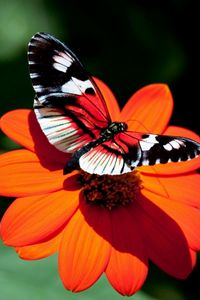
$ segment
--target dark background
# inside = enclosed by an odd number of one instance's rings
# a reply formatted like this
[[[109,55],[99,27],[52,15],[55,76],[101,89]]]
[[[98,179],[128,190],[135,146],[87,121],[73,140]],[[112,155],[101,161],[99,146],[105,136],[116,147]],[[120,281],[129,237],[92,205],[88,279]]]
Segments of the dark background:
[[[175,108],[171,120],[171,124],[186,127],[199,134],[199,45],[199,10],[196,6],[196,1],[173,0],[163,1],[135,1],[122,0],[80,1],[66,1],[40,0],[32,1],[14,0],[6,1],[0,0],[0,100],[1,115],[6,111],[17,108],[32,108],[33,92],[29,78],[26,53],[29,40],[37,31],[43,31],[51,33],[64,42],[76,53],[91,74],[103,80],[115,92],[121,108],[133,93],[146,84],[162,82],[168,84],[174,97]],[[143,290],[157,299],[191,300],[199,298],[200,271],[199,264],[187,281],[180,281],[169,277],[154,267],[150,268],[150,273]],[[1,133],[0,140],[0,150],[3,152],[18,147]],[[10,201],[2,198],[1,203],[1,215]]]

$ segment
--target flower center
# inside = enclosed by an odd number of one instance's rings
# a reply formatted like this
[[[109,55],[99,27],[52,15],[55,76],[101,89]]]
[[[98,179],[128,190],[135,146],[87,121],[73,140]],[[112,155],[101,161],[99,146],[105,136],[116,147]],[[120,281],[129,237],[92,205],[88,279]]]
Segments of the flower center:
[[[104,175],[100,176],[95,174],[91,174],[81,171],[79,179],[83,188],[83,192],[87,203],[100,205],[110,210],[116,207],[125,206],[133,202],[136,198],[138,193],[142,187],[142,182],[139,175],[139,172],[135,171],[128,173],[120,175]]]

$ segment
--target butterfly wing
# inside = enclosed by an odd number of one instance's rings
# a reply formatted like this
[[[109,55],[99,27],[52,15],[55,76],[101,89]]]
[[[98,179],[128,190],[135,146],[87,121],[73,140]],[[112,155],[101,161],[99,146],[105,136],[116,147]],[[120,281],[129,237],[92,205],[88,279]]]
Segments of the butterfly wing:
[[[126,155],[126,160],[130,165],[134,167],[144,165],[148,165],[163,164],[173,162],[177,162],[186,161],[196,157],[200,154],[200,144],[188,138],[181,137],[177,136],[171,136],[152,134],[140,134],[140,138],[138,140],[135,147],[140,147],[140,159],[137,165],[135,165],[135,160],[132,156],[130,149],[133,140],[137,139],[135,132],[126,132],[120,135],[120,142],[124,143],[127,147],[128,151]]]
[[[200,154],[200,144],[190,139],[180,137],[151,134],[146,134],[134,132],[130,132],[126,132],[117,134],[112,141],[108,141],[92,149],[79,158],[79,163],[81,168],[88,173],[94,173],[100,175],[118,175],[130,172],[135,168],[140,166],[147,165],[164,164],[164,163],[184,161],[194,158]]]
[[[118,144],[113,141],[107,141],[97,146],[92,149],[80,157],[79,162],[79,164],[80,168],[87,172],[92,174],[105,175],[118,175],[132,171],[128,165],[127,165],[123,150]]]
[[[34,104],[34,108],[37,119],[44,133],[47,137],[50,143],[54,145],[60,150],[66,152],[73,152],[87,143],[98,137],[101,129],[107,127],[111,121],[109,113],[107,109],[105,101],[93,79],[88,74],[76,56],[62,43],[51,35],[44,33],[37,33],[31,40],[29,44],[28,55],[30,74],[33,87],[36,93],[36,98]]]

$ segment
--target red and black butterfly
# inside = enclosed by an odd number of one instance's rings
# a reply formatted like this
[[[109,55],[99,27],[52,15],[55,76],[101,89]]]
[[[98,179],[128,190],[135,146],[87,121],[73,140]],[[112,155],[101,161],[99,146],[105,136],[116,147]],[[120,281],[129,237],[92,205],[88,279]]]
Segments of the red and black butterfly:
[[[64,169],[64,174],[68,173],[79,167],[88,173],[116,175],[131,172],[134,168],[144,165],[152,165],[162,163],[185,161],[196,157],[200,152],[200,144],[190,139],[179,137],[127,131],[127,124],[123,122],[112,122],[104,99],[99,89],[92,78],[88,74],[79,60],[68,47],[52,36],[45,33],[37,33],[31,40],[29,44],[28,56],[30,69],[30,75],[36,95],[34,103],[34,110],[38,121],[42,130],[51,144],[52,144],[58,149],[64,152],[72,153],[71,158]]]

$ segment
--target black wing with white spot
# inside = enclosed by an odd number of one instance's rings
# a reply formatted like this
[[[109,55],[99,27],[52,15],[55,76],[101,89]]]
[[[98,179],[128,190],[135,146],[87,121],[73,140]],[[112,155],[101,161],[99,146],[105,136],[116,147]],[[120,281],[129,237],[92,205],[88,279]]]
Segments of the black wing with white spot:
[[[181,137],[177,136],[170,136],[151,134],[141,134],[141,138],[138,141],[137,147],[141,148],[140,149],[140,158],[136,166],[146,165],[165,164],[165,163],[186,161],[192,159],[196,157],[200,154],[200,145],[199,143],[188,138]],[[134,143],[130,141],[136,139],[136,133],[132,132],[128,132],[121,134],[121,139],[126,145],[129,150]],[[130,151],[128,151],[126,155],[127,155],[127,162],[134,168],[136,167],[135,163],[135,159],[132,159]]]
[[[142,150],[142,155],[140,163],[142,165],[146,165],[163,164],[171,162],[181,162],[185,161],[190,160],[196,157],[200,154],[200,144],[188,138],[172,136],[145,134],[140,142],[140,146]]]
[[[87,143],[98,137],[101,129],[107,127],[110,122],[110,117],[103,97],[94,81],[88,74],[76,56],[62,43],[51,35],[44,33],[38,33],[32,37],[28,47],[28,56],[30,75],[34,89],[36,93],[36,99],[34,103],[34,109],[39,123],[48,140],[60,150],[66,152],[74,152],[86,143]]]

